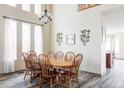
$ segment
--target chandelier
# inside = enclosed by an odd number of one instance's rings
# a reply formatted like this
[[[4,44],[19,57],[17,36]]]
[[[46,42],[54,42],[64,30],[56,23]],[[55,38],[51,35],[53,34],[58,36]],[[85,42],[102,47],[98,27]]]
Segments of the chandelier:
[[[39,18],[39,20],[41,20],[46,24],[50,22],[51,20],[52,22],[52,17],[50,13],[47,12],[49,11],[45,8],[47,7],[45,3],[43,13],[42,12]]]

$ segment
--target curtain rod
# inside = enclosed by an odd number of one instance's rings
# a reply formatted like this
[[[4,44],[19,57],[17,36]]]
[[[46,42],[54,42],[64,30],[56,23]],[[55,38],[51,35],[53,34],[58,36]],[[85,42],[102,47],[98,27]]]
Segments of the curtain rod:
[[[44,26],[44,25],[32,22],[28,21],[26,21],[14,18],[5,16],[2,17],[5,18],[6,18],[15,20],[24,22],[28,23],[33,24]]]

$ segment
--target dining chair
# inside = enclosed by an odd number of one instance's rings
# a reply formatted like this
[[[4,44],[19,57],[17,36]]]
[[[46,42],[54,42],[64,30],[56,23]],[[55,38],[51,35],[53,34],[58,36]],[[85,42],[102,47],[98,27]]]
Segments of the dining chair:
[[[65,62],[73,62],[74,60],[75,55],[74,52],[72,52],[70,51],[66,53],[64,59]],[[68,69],[69,68],[65,69],[67,68],[63,68],[63,70],[62,68],[60,73],[65,73]]]
[[[42,72],[40,70],[41,68],[38,61],[37,55],[35,51],[29,51],[28,54],[27,60],[29,64],[30,66],[31,64],[30,70],[31,74],[30,72],[30,82],[33,82],[31,81],[37,77],[35,76],[37,76]]]
[[[72,82],[78,83],[78,87],[80,87],[79,81],[78,78],[79,72],[79,68],[83,59],[83,55],[81,54],[77,54],[75,57],[71,67],[69,68],[68,69],[65,74],[64,72],[61,76],[61,78],[67,79],[70,86],[71,87],[72,86]]]
[[[65,58],[63,58],[67,61],[72,61],[73,62],[75,56],[74,52],[70,52],[72,51],[68,52],[65,54]]]
[[[42,54],[40,54],[38,58],[39,60],[40,65],[41,67],[42,75],[40,75],[39,83],[39,87],[41,87],[41,82],[44,82],[40,79],[44,78],[45,79],[49,79],[48,82],[50,85],[50,87],[53,87],[54,81],[54,80],[56,77],[57,76],[54,72],[53,66],[51,64],[49,59],[46,55]]]
[[[30,66],[28,65],[27,56],[28,56],[26,52],[23,52],[22,55],[25,63],[26,71],[24,77],[24,81],[26,77],[29,73],[30,71]]]
[[[29,51],[28,54],[28,61],[29,61],[33,64],[32,67],[35,68],[34,63],[37,62],[38,62],[37,56],[38,55],[34,52]]]
[[[32,54],[37,56],[37,52],[36,54],[35,50],[31,49],[30,52],[29,50],[27,54],[29,54],[27,55]]]
[[[56,62],[58,62],[61,64],[62,62],[63,64],[63,60],[64,54],[62,51],[58,51],[55,55]],[[54,70],[60,74],[62,71],[63,73],[63,69],[59,68],[59,69]],[[58,61],[58,60],[59,60],[60,61]]]
[[[52,52],[48,52],[47,56],[51,59],[55,57],[55,54]]]
[[[64,55],[64,53],[60,51],[59,51],[55,54],[55,58],[58,59],[63,59]]]

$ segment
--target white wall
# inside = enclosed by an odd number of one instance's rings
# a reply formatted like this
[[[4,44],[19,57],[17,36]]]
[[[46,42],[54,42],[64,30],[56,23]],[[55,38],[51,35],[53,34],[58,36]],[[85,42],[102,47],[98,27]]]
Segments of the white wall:
[[[110,11],[105,13],[106,19],[105,18],[106,24],[106,29],[108,34],[122,32],[124,32],[124,10],[123,12],[124,8],[124,7],[119,7],[121,8],[118,8],[115,10]]]
[[[4,47],[4,32],[5,22],[5,18],[2,17],[4,16],[8,16],[13,18],[17,18],[18,19],[32,22],[40,24],[43,24],[41,23],[43,22],[39,21],[38,16],[34,14],[34,6],[32,3],[31,8],[32,11],[30,12],[23,11],[21,8],[21,5],[19,4],[18,3],[17,8],[12,7],[7,5],[1,4],[0,7],[0,73],[3,72],[4,67],[3,60],[3,55],[4,51],[3,53]],[[21,44],[22,35],[21,37],[22,33],[21,28],[22,30],[21,25],[22,25],[21,22],[18,22],[17,27],[18,25],[17,34],[18,37],[17,52],[18,50],[17,54],[17,58],[18,58],[15,62],[15,70],[20,70],[25,68],[24,62],[21,60],[22,56],[22,42]],[[43,43],[43,47],[45,47],[43,51],[45,53],[46,51],[50,51],[51,46],[50,43],[50,37],[48,36],[49,37],[45,36],[47,37],[43,37],[43,40],[47,41]],[[50,31],[49,27],[50,25],[43,27],[46,28],[47,26],[47,31],[43,31],[43,36],[47,34],[50,35]],[[32,42],[31,43],[31,48],[34,48],[34,41],[32,40],[33,36],[33,33],[31,37]],[[34,30],[32,26],[31,25],[31,34]]]
[[[44,44],[43,51],[45,53],[49,53],[47,52],[51,51],[51,26],[52,22],[51,22],[47,24],[46,24],[43,29],[44,33],[43,34],[43,46]],[[48,4],[47,7],[49,13],[53,12],[52,11],[52,5],[50,4]]]
[[[120,54],[119,52],[120,56],[119,54],[117,58],[121,58],[124,59],[124,32],[121,32],[118,38],[119,38],[119,43],[120,47],[119,45],[120,52],[119,50]]]
[[[113,35],[114,37],[114,45],[116,48],[116,38],[118,38],[119,42],[118,40],[119,48],[118,46],[118,51],[119,52],[115,53],[115,57],[117,58],[121,58],[124,59],[124,32],[119,32],[121,33],[117,33]]]
[[[53,5],[53,16],[54,18],[52,28],[52,35],[53,41],[52,39],[53,44],[52,47],[52,51],[61,51],[65,52],[69,51],[73,51],[76,53],[82,53],[84,56],[84,60],[80,68],[80,69],[85,71],[92,72],[96,73],[101,74],[105,73],[105,69],[106,67],[104,63],[104,62],[106,62],[101,60],[105,58],[105,55],[103,55],[102,48],[104,48],[102,45],[102,33],[101,29],[102,25],[102,16],[101,16],[103,11],[106,11],[118,7],[122,5],[102,5],[86,10],[79,12],[77,10],[77,6],[76,4],[74,5]],[[83,29],[89,29],[91,30],[90,37],[90,41],[86,47],[82,45],[82,44],[80,41],[80,31]],[[76,34],[76,44],[74,45],[66,45],[66,35],[68,34]],[[63,43],[59,47],[56,41],[56,35],[58,32],[62,32],[64,36],[64,38]]]

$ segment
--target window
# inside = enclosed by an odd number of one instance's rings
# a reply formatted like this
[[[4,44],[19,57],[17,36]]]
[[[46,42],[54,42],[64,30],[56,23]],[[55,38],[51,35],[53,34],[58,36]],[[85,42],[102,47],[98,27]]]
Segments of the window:
[[[16,4],[6,4],[13,7],[16,7]]]
[[[109,52],[112,50],[111,47],[111,38],[106,38],[106,51]]]
[[[5,51],[6,51],[8,56],[8,60],[15,60],[17,57],[17,25],[16,21],[8,19],[6,19],[5,23],[6,21],[5,34]]]
[[[30,50],[30,24],[26,23],[22,23],[22,52],[26,52]]]
[[[22,9],[25,11],[29,11],[30,13],[30,4],[22,4]]]
[[[13,72],[14,70],[14,62],[17,58],[17,25],[16,21],[8,19],[6,19],[5,22],[5,36],[4,41],[5,39],[4,44],[4,73]]]
[[[41,4],[35,4],[35,14],[40,15],[41,11]]]
[[[35,27],[35,50],[38,54],[42,53],[43,49],[42,44],[42,27],[37,25]]]
[[[119,54],[120,49],[119,51],[120,44],[119,39],[119,38],[116,37],[115,40],[115,53],[118,54]]]

